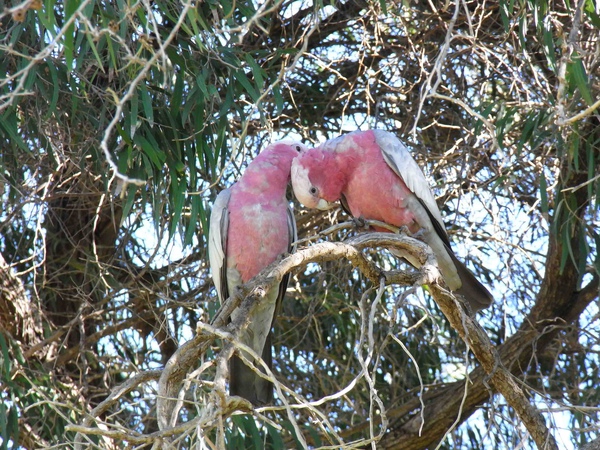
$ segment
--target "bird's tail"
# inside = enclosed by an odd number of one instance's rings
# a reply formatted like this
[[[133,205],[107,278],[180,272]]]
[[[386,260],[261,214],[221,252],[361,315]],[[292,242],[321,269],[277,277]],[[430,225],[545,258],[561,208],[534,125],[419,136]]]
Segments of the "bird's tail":
[[[453,251],[449,250],[448,252],[452,259],[462,283],[462,285],[455,293],[462,295],[469,304],[472,314],[488,307],[493,303],[494,299],[492,295],[489,291],[461,261],[459,261]]]
[[[244,398],[251,402],[254,406],[262,406],[273,403],[273,387],[272,383],[258,375],[253,369],[249,367],[237,356],[233,355],[230,360],[229,364],[230,376],[230,395],[236,395]],[[271,333],[268,333],[262,354],[262,358],[271,369],[272,362]],[[255,365],[261,370],[257,362]]]

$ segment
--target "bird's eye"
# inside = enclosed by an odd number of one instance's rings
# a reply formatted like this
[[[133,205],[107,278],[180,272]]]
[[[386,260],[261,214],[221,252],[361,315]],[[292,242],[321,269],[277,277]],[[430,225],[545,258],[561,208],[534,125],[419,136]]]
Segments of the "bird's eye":
[[[318,191],[316,187],[312,186],[311,188],[310,186],[309,193],[312,195],[316,195]]]
[[[302,149],[300,145],[296,145],[295,148],[297,152],[301,152]]]

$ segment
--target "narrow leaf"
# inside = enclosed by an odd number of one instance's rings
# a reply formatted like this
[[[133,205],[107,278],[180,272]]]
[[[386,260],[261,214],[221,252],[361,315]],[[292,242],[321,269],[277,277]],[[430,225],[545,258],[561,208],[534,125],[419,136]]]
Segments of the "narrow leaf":
[[[541,208],[541,212],[545,215],[549,214],[548,213],[548,202],[547,181],[544,173],[542,169],[542,171],[540,174],[540,190]]]
[[[65,31],[63,43],[64,43],[64,52],[66,64],[69,70],[73,69],[73,64],[75,29],[75,21],[73,21]],[[65,14],[64,20],[67,21],[73,16],[79,5],[79,1],[75,0],[66,0],[64,8]]]
[[[142,101],[142,105],[144,112],[145,117],[149,124],[152,128],[154,124],[154,111],[152,105],[152,98],[145,83],[140,84],[140,96]]]
[[[248,79],[245,73],[241,69],[234,72],[235,78],[239,81],[246,91],[250,96],[254,102],[258,101],[260,96],[255,88]]]
[[[570,76],[569,83],[574,85],[579,91],[582,97],[588,105],[592,105],[594,103],[589,86],[588,76],[587,75],[582,61],[578,54],[574,54],[573,59],[569,67],[567,77]]]
[[[169,240],[173,236],[179,224],[186,195],[185,190],[185,184],[180,180],[178,175],[175,171],[171,171],[171,198],[172,208],[170,221]]]

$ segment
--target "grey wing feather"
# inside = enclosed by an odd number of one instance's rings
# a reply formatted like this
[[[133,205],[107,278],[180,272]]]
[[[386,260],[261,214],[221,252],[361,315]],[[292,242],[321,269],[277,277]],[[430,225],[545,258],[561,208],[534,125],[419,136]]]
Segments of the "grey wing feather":
[[[211,268],[213,280],[221,303],[229,297],[227,278],[227,260],[226,256],[229,215],[228,206],[231,195],[231,189],[224,189],[217,197],[213,205],[210,221],[209,240],[209,260]]]
[[[288,206],[287,211],[288,233],[289,239],[288,252],[293,253],[296,248],[295,242],[297,241],[297,230],[295,218],[292,208]],[[278,314],[281,307],[281,304],[288,286],[290,276],[290,272],[284,275],[280,284],[276,302],[276,307],[274,316],[273,321]],[[270,325],[273,326],[273,323]]]
[[[296,247],[295,243],[297,240],[297,230],[295,218],[292,208],[288,204],[287,212],[288,232],[289,238],[289,242],[288,251],[293,252]]]
[[[465,265],[459,261],[451,248],[449,239],[439,209],[427,182],[421,170],[410,154],[408,150],[396,136],[388,132],[376,130],[376,138],[386,162],[395,173],[400,176],[407,186],[415,195],[425,210],[436,233],[443,243],[446,252],[452,261],[454,267],[452,271],[446,269],[446,273],[449,278],[454,270],[463,285],[456,291],[465,297],[471,306],[471,311],[476,312],[487,307],[493,302],[493,297],[484,285],[480,283]],[[443,256],[440,252],[437,256],[443,272]]]
[[[448,252],[453,255],[454,253],[451,247],[450,241],[444,226],[443,222],[439,222],[427,206],[422,199],[418,198],[419,202],[423,207],[427,213],[435,231],[442,241],[447,248]]]
[[[342,208],[350,217],[354,216],[352,214],[346,198],[345,195],[342,194],[340,198],[340,203],[342,207]]]
[[[407,186],[415,195],[427,211],[428,215],[433,219],[432,222],[435,229],[439,236],[449,245],[449,241],[441,214],[429,185],[421,169],[413,158],[405,145],[392,133],[381,130],[374,130],[377,142],[384,158],[389,167],[402,179]]]

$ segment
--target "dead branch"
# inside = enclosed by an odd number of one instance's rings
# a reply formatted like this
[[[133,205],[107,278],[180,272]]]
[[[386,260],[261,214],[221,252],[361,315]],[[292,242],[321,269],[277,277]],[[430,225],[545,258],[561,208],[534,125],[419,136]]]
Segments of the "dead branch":
[[[429,284],[431,293],[450,322],[473,352],[488,375],[493,386],[503,395],[510,406],[514,408],[540,449],[550,450],[558,448],[540,413],[531,404],[511,374],[503,365],[496,349],[478,323],[468,316],[451,293],[438,284],[439,275],[433,254],[426,244],[405,236],[388,233],[364,233],[343,243],[324,242],[301,250],[268,267],[258,276],[235,292],[218,313],[213,323],[215,327],[223,327],[232,310],[239,305],[248,315],[261,301],[264,293],[273,285],[279,283],[284,274],[309,263],[330,261],[341,258],[347,259],[375,284],[383,277],[387,283],[411,285],[416,284]],[[183,379],[215,337],[201,331],[196,337],[180,348],[168,363],[160,379],[157,412],[161,429],[165,430],[176,423],[173,415]],[[396,249],[412,253],[423,265],[419,273],[384,272],[367,259],[361,251],[367,248],[379,248]],[[244,323],[237,323],[227,328],[234,340]],[[223,415],[213,404],[210,408],[216,414]]]

